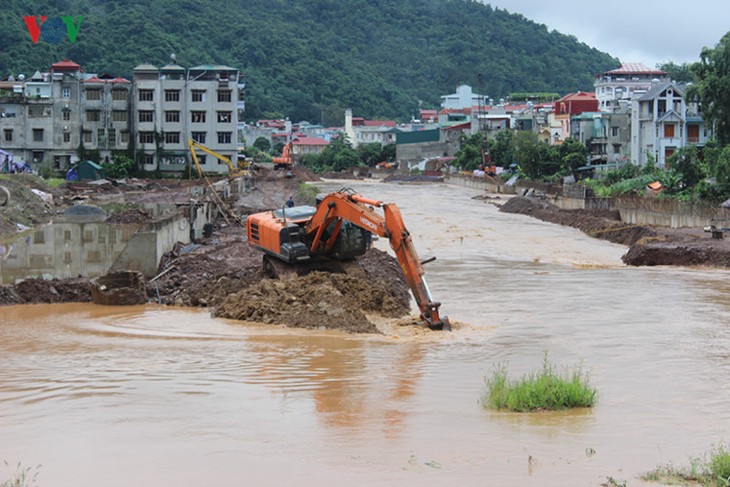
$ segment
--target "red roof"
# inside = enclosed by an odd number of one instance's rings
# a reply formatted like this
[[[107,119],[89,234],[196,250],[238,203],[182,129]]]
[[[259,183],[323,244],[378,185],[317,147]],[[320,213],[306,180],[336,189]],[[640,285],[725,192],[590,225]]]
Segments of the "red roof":
[[[364,122],[364,126],[382,126],[393,127],[397,126],[395,121],[385,120],[365,120]]]
[[[127,83],[127,84],[131,83],[130,81],[122,77],[117,77],[111,80],[112,83]]]
[[[321,138],[311,137],[298,137],[292,140],[292,145],[298,145],[319,146],[325,146],[330,143],[326,140]]]
[[[51,69],[55,71],[74,71],[79,70],[83,71],[80,65],[74,62],[67,59],[62,60],[62,61],[52,64]]]
[[[557,100],[557,102],[562,102],[570,100],[596,100],[595,92],[582,92],[580,91],[575,93],[571,93]]]
[[[615,69],[607,72],[604,74],[655,74],[666,75],[667,73],[663,71],[649,68],[642,63],[622,63],[620,68]]]
[[[471,128],[471,122],[465,122],[463,123],[457,124],[446,128],[443,130],[470,130]]]
[[[86,83],[105,83],[106,81],[94,76],[94,77],[87,79],[82,82]]]

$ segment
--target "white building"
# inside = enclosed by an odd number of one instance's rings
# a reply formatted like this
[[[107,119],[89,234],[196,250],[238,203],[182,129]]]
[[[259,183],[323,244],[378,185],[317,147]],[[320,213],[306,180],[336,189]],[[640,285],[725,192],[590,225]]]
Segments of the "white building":
[[[631,158],[636,164],[644,166],[651,158],[660,169],[666,167],[668,158],[677,150],[688,145],[703,146],[711,135],[706,127],[694,104],[686,104],[682,87],[672,82],[657,83],[646,93],[633,99],[631,114]]]
[[[441,96],[441,107],[445,109],[463,109],[481,106],[485,104],[488,99],[484,95],[474,94],[470,85],[459,85],[456,89],[456,93]]]
[[[599,104],[599,110],[610,112],[612,108],[622,104],[628,107],[631,103],[631,99],[636,95],[642,95],[652,89],[652,83],[669,81],[668,73],[662,71],[649,68],[640,63],[622,63],[621,67],[597,75],[594,83],[596,94]]]
[[[134,89],[132,126],[135,143],[141,158],[138,162],[146,170],[181,171],[189,161],[187,141],[191,138],[233,161],[237,160],[239,107],[243,107],[243,100],[239,93],[244,90],[238,69],[225,66],[203,65],[187,69],[175,64],[169,64],[160,68],[147,64],[143,64],[134,69]],[[198,158],[204,172],[228,172],[227,164],[217,159],[200,154]]]

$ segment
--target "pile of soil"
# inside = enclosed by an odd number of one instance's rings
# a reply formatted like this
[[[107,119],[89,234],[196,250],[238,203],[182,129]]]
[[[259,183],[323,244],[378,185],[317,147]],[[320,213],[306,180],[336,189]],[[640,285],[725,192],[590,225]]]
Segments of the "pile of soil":
[[[83,278],[46,280],[35,278],[25,280],[14,285],[0,286],[0,305],[52,303],[79,302],[91,302],[91,284],[88,280]]]
[[[132,208],[113,213],[106,221],[107,223],[116,224],[145,223],[152,221],[153,217],[151,212],[143,208]]]
[[[177,248],[162,259],[159,278],[153,278],[147,285],[149,300],[173,305],[212,307],[216,316],[249,321],[256,321],[294,327],[335,329],[358,333],[376,333],[375,325],[366,318],[364,313],[372,313],[387,317],[402,317],[410,312],[410,293],[397,261],[385,252],[373,249],[356,261],[361,271],[350,274],[336,274],[317,271],[283,280],[273,280],[266,278],[261,269],[262,254],[239,239],[225,247],[212,252],[204,246],[188,254],[180,255],[181,247]],[[234,248],[238,255],[232,255]]]
[[[529,215],[541,220],[577,228],[593,237],[629,246],[629,251],[621,258],[627,265],[638,266],[670,265],[675,266],[700,266],[726,268],[730,267],[730,239],[713,239],[701,229],[689,228],[673,228],[642,225],[631,225],[621,222],[618,211],[596,210],[564,210],[543,200],[529,197],[513,197],[500,207],[500,211]]]
[[[0,235],[13,234],[18,231],[18,223],[27,227],[31,227],[35,225],[48,222],[55,215],[64,208],[63,201],[64,190],[47,185],[43,179],[31,174],[20,173],[4,176],[0,181],[0,185],[6,188],[10,195],[9,203],[0,207]],[[34,189],[49,194],[53,196],[53,204],[45,203],[40,195],[33,193]]]

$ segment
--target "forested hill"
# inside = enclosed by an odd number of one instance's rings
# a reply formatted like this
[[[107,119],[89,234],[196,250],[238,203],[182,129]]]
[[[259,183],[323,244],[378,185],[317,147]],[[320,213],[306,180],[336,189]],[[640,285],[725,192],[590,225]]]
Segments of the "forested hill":
[[[40,0],[4,0],[0,18],[0,76],[48,70],[52,63],[68,57],[89,71],[130,77],[134,66],[144,62],[160,66],[168,63],[172,52],[181,66],[194,66],[206,63],[224,64],[244,70],[247,83],[247,119],[254,119],[269,111],[281,112],[296,120],[319,121],[349,105],[357,116],[406,118],[415,113],[420,99],[426,107],[439,104],[439,96],[453,91],[458,84],[465,83],[495,99],[515,91],[567,92],[592,89],[594,74],[617,66],[617,60],[574,39],[514,14],[478,2],[464,0]],[[26,15],[49,16],[35,45],[22,18]],[[73,45],[68,38],[60,15],[85,16]]]

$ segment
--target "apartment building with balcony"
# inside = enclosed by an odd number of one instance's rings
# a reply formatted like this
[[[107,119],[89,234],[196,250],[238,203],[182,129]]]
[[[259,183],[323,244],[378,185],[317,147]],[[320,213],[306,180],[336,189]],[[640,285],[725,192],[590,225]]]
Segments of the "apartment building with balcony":
[[[188,69],[172,63],[160,68],[145,63],[134,69],[134,93],[132,105],[132,133],[137,151],[138,162],[144,170],[181,171],[191,162],[187,144],[189,138],[232,160],[237,160],[238,133],[238,120],[244,109],[243,84],[239,70],[225,66],[203,65]],[[215,158],[202,154],[198,156],[203,171],[221,173],[229,171],[227,165]]]
[[[702,147],[711,136],[710,129],[705,124],[695,103],[686,101],[683,87],[673,82],[656,83],[646,94],[633,98],[631,115],[631,157],[634,162],[642,166],[652,159],[659,168],[667,167],[667,160],[677,150],[690,144]]]
[[[635,96],[640,96],[648,92],[656,82],[666,82],[670,81],[667,73],[663,71],[649,68],[641,63],[622,63],[619,68],[604,72],[597,75],[594,84],[599,111],[610,111],[623,105],[624,108],[631,105],[631,99]]]
[[[27,80],[21,76],[5,82],[0,87],[0,147],[13,154],[15,159],[29,162],[33,167],[48,166],[61,171],[78,161],[78,153],[80,146],[85,151],[98,150],[103,161],[110,159],[113,150],[127,150],[129,98],[132,84],[126,79],[104,75],[100,77],[85,73],[81,66],[68,59],[53,64],[47,73],[36,72]]]

